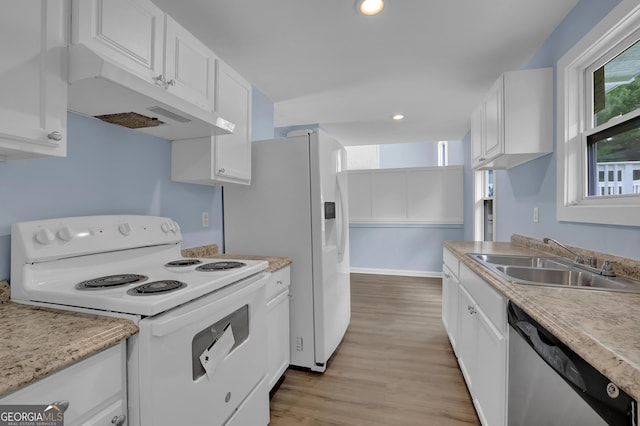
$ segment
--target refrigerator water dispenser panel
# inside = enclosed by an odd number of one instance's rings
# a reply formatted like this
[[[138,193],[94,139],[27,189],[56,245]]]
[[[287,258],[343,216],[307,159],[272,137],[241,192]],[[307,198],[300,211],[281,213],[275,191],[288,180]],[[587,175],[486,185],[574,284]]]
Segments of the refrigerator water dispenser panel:
[[[336,217],[336,209],[335,202],[325,202],[324,205],[324,215],[325,219],[335,219]]]

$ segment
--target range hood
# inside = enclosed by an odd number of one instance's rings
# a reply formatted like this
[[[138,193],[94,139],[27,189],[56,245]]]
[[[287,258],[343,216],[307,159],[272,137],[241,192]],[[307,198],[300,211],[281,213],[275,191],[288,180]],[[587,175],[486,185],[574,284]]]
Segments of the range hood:
[[[151,135],[170,140],[186,139],[234,133],[235,124],[225,119],[215,112],[205,110],[141,78],[108,59],[98,55],[82,45],[69,46],[68,91],[68,111],[98,118],[102,116],[117,117],[120,121],[107,121],[123,125]],[[126,125],[135,122],[133,126]]]

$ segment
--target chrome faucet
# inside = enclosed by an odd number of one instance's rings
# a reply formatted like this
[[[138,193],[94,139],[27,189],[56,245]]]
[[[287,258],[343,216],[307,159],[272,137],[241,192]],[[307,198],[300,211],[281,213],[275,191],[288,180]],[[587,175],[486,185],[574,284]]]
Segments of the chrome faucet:
[[[615,263],[614,261],[604,261],[600,269],[597,266],[597,260],[593,257],[588,257],[586,263],[583,255],[582,255],[570,249],[563,244],[551,238],[546,237],[542,239],[544,244],[548,244],[552,242],[575,256],[574,265],[589,271],[595,273],[605,276],[612,277],[616,276],[616,275],[611,265]]]
[[[542,240],[544,244],[549,244],[549,242],[552,242],[569,252],[575,256],[575,260],[574,261],[575,263],[584,264],[584,259],[582,255],[570,249],[563,244],[551,238],[546,237],[542,239]]]

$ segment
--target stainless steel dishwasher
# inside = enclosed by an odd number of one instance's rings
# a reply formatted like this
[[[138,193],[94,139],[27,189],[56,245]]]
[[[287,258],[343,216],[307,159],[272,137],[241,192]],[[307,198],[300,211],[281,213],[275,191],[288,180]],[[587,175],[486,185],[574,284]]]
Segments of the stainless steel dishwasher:
[[[636,425],[636,415],[637,403],[633,399],[515,305],[509,302],[508,306],[509,336],[509,361],[508,426],[561,426]]]

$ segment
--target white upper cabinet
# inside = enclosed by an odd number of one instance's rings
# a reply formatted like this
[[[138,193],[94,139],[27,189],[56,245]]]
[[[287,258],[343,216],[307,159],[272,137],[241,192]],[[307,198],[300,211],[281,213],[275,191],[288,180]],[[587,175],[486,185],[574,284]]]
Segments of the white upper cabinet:
[[[236,125],[233,134],[183,140],[175,140],[172,144],[172,180],[180,182],[212,185],[230,183],[249,185],[251,178],[251,124],[252,92],[251,85],[235,71],[222,61],[217,60],[216,71],[216,92],[215,103],[216,111],[222,116],[226,117]]]
[[[73,33],[72,42],[81,44],[102,57],[109,58],[116,63],[144,80],[160,84],[164,71],[163,66],[164,32],[165,14],[151,2],[135,0],[80,0],[74,2],[73,17]]]
[[[158,121],[146,121],[144,126],[131,128],[170,140],[209,136],[233,132],[234,123],[215,112],[215,54],[192,34],[148,0],[73,0],[71,47],[69,51],[69,109],[89,116],[99,116],[132,112]]]
[[[223,62],[218,59],[216,77],[216,109],[221,116],[226,117],[232,122],[236,124],[233,134],[216,136],[216,170],[220,179],[233,182],[250,184],[251,174],[251,100],[252,94],[251,85],[235,71]]]
[[[3,41],[0,45],[0,76],[0,94],[0,160],[9,160],[51,156],[66,156],[66,121],[67,87],[65,70],[66,60],[66,7],[62,0],[42,1],[15,1],[5,4],[0,19],[0,35]]]
[[[215,89],[215,66],[216,58],[213,52],[195,37],[167,15],[165,28],[166,36],[164,72],[165,84],[170,91],[183,98],[188,100],[206,110],[213,111],[215,99],[214,95]]]
[[[553,85],[551,68],[517,71],[504,73],[494,84],[479,106],[474,111],[471,116],[472,167],[478,169],[508,169],[553,152],[552,116],[553,112]]]

